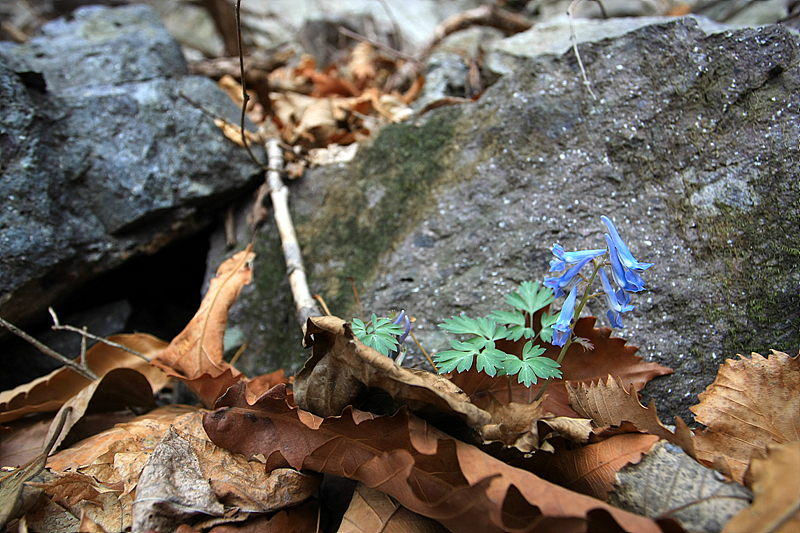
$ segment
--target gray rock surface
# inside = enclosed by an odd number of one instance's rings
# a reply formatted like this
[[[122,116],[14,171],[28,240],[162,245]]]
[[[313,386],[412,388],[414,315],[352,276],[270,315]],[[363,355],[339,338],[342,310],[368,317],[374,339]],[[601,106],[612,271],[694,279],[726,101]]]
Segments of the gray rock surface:
[[[216,115],[238,117],[236,106],[208,79],[189,76],[181,52],[150,7],[137,5],[113,9],[96,7],[78,9],[70,19],[58,19],[44,26],[40,36],[23,45],[0,43],[0,194],[3,203],[0,215],[0,316],[22,325],[36,314],[44,316],[46,306],[57,302],[94,275],[110,269],[139,254],[149,254],[211,222],[218,208],[258,182],[262,171],[215,127],[212,119],[181,96],[185,94]]]
[[[797,36],[777,26],[706,35],[691,18],[642,28],[617,38],[581,45],[583,60],[598,100],[592,100],[584,91],[573,53],[524,60],[474,104],[437,109],[416,122],[388,126],[348,164],[311,170],[302,181],[293,183],[291,201],[313,291],[324,296],[333,313],[348,319],[358,313],[347,276],[355,277],[366,313],[404,309],[417,318],[413,332],[430,352],[447,348],[448,337],[435,325],[463,311],[474,317],[504,308],[503,296],[526,280],[540,280],[547,274],[551,245],[558,241],[568,250],[604,246],[601,214],[612,216],[637,259],[656,263],[644,276],[648,292],[633,295],[634,311],[623,316],[626,328],[618,333],[640,348],[639,354],[676,370],[673,375],[655,380],[643,391],[654,398],[664,420],[676,415],[692,420],[688,409],[714,377],[724,358],[774,348],[794,354],[800,347],[800,274],[797,257],[800,249],[799,119],[800,102]],[[255,279],[235,308],[230,331],[249,346],[239,365],[252,374],[278,368],[297,369],[304,359],[276,231],[265,227],[258,239]],[[607,326],[601,304],[589,308]],[[418,349],[410,346],[411,361],[423,361]],[[222,252],[210,256],[209,265],[218,265]]]

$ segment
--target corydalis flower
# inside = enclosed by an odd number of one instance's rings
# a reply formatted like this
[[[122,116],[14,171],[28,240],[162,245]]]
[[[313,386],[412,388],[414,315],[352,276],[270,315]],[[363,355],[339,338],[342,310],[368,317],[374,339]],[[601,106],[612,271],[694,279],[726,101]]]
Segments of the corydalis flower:
[[[629,305],[630,297],[622,288],[615,292],[604,269],[599,269],[599,273],[603,287],[606,304],[608,308],[607,317],[614,328],[623,328],[621,320],[621,313],[633,310],[634,306]]]
[[[571,329],[570,325],[573,318],[577,294],[577,283],[572,288],[563,305],[556,323],[553,327],[553,345],[564,346],[568,339],[571,333]]]
[[[639,262],[634,259],[629,249],[625,243],[621,238],[614,224],[607,216],[603,215],[601,219],[605,224],[609,230],[610,236],[617,250],[618,255],[621,262],[628,269],[639,272],[647,269],[654,265],[650,263]]]
[[[393,322],[393,324],[400,324],[404,320],[405,332],[397,338],[399,345],[402,345],[408,336],[410,332],[410,320],[408,316],[403,309]]]
[[[567,268],[568,264],[578,263],[587,258],[591,259],[605,253],[606,249],[585,250],[570,252],[565,252],[563,247],[559,244],[553,244],[552,253],[558,258],[550,261],[550,272],[561,271]]]
[[[563,297],[565,293],[563,290],[575,281],[579,272],[594,256],[587,255],[560,277],[545,278],[543,285],[554,290],[555,296],[557,298]]]
[[[612,275],[618,286],[624,290],[632,292],[638,292],[644,290],[644,284],[642,278],[634,271],[625,268],[621,261],[615,241],[609,234],[604,234],[609,248],[609,254],[611,263]]]

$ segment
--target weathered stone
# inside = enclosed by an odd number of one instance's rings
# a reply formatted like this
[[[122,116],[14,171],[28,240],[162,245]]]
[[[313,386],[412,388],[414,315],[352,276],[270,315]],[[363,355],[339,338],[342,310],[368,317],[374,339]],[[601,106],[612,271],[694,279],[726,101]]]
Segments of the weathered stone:
[[[800,273],[797,268],[800,245],[800,157],[800,73],[797,36],[777,26],[706,35],[691,18],[642,28],[620,37],[579,47],[598,101],[586,94],[573,53],[527,60],[489,89],[476,104],[437,109],[416,122],[388,126],[348,164],[313,170],[300,182],[292,184],[291,202],[313,291],[323,295],[334,314],[347,318],[358,314],[347,277],[355,277],[366,314],[404,309],[417,318],[413,332],[430,352],[446,348],[448,336],[435,325],[464,311],[474,318],[505,307],[503,296],[526,280],[541,280],[547,273],[551,245],[557,241],[569,250],[604,246],[602,213],[613,218],[638,259],[656,263],[644,276],[648,292],[633,295],[635,310],[623,316],[623,336],[640,348],[640,355],[675,369],[674,375],[654,381],[645,389],[667,420],[674,414],[692,420],[688,409],[714,377],[723,358],[774,348],[792,353],[800,348]],[[277,368],[296,369],[304,359],[276,233],[266,227],[258,237],[254,285],[238,305],[232,325],[250,345],[239,365],[252,373]],[[602,303],[591,303],[588,309],[606,325]],[[418,349],[410,346],[411,362],[423,361]]]
[[[43,315],[47,306],[65,297],[92,276],[115,267],[137,254],[154,253],[165,245],[210,223],[219,207],[258,182],[261,171],[242,150],[226,138],[207,115],[188,101],[185,96],[215,114],[238,119],[237,107],[208,79],[189,75],[179,49],[150,8],[138,5],[115,9],[94,7],[77,10],[70,20],[60,19],[43,26],[41,35],[25,45],[0,44],[0,194],[4,206],[0,214],[0,316],[22,325],[36,314]]]

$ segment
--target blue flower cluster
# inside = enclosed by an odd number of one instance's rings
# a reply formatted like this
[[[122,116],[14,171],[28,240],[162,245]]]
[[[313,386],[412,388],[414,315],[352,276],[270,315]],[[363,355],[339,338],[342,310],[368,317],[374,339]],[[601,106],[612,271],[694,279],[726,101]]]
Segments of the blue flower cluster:
[[[565,252],[561,245],[555,244],[552,251],[556,258],[550,262],[550,272],[567,270],[559,277],[545,278],[544,285],[553,289],[557,298],[567,295],[560,314],[554,327],[553,344],[563,346],[570,337],[572,320],[575,312],[579,274],[586,264],[599,256],[608,255],[610,265],[599,266],[599,275],[603,286],[605,302],[608,308],[607,317],[614,328],[623,328],[621,314],[632,310],[630,292],[638,292],[644,290],[644,282],[639,274],[653,265],[650,263],[639,262],[632,255],[629,249],[620,236],[613,222],[606,216],[601,217],[609,231],[605,235],[607,248],[569,252]],[[616,291],[605,271],[605,266],[610,266],[611,277],[618,288]]]

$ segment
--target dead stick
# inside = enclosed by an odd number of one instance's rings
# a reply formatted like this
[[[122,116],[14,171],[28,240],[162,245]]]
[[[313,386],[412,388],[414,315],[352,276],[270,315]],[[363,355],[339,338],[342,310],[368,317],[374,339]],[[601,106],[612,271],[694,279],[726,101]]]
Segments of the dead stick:
[[[97,380],[97,376],[90,370],[81,366],[81,365],[57,352],[26,333],[12,324],[1,318],[0,319],[0,324],[10,331],[28,342],[45,354],[56,359],[75,372],[91,381]]]
[[[296,316],[302,328],[310,317],[319,316],[323,314],[310,293],[303,264],[301,250],[296,235],[288,206],[289,191],[281,179],[284,161],[282,149],[278,139],[269,139],[266,145],[268,156],[267,184],[270,190],[270,196],[273,206],[275,219],[281,239],[290,285],[296,308]]]
[[[61,325],[58,318],[52,307],[48,307],[48,310],[55,324],[50,328],[53,330],[59,330],[75,332],[81,335],[85,338],[90,338],[96,341],[127,352],[139,357],[145,361],[150,363],[151,359],[137,351],[124,345],[90,333],[84,329],[83,330],[71,325]]]

